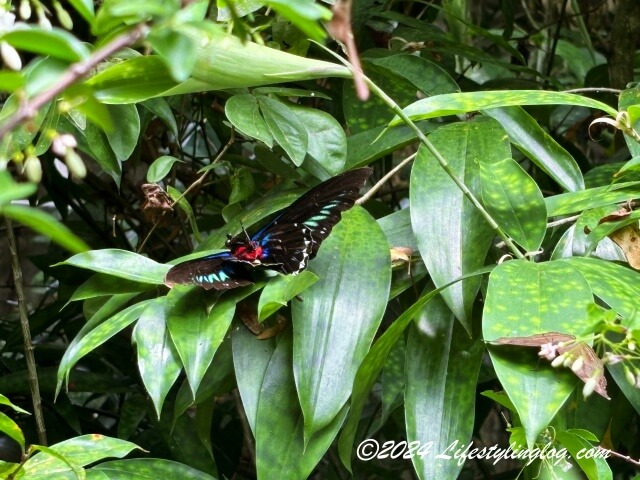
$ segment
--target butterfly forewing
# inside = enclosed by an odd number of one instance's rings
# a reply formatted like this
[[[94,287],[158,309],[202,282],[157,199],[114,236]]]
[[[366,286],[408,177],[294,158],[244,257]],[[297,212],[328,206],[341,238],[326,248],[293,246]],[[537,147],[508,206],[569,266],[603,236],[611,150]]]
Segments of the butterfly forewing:
[[[360,190],[373,170],[367,167],[349,171],[328,180],[311,189],[268,224],[252,236],[252,240],[269,247],[274,233],[278,233],[286,226],[286,231],[292,234],[292,239],[288,242],[290,251],[298,251],[303,248],[308,252],[308,259],[314,258],[323,240],[327,238],[333,227],[340,221],[342,212],[352,208],[359,195]],[[311,244],[305,242],[307,235],[311,235]],[[293,271],[298,271],[306,268],[306,264],[303,268]],[[300,235],[295,235],[296,230]],[[284,235],[278,235],[279,239]]]

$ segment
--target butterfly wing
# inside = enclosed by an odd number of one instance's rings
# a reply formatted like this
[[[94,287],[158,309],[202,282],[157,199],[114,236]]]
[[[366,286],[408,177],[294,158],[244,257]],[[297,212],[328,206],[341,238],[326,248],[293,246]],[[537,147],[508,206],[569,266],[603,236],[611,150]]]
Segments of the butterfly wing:
[[[170,288],[177,284],[193,284],[198,285],[206,289],[225,290],[248,285],[253,283],[250,278],[250,267],[245,263],[235,261],[233,255],[229,252],[222,252],[201,258],[186,261],[173,266],[166,275],[164,283]]]
[[[322,241],[326,239],[334,226],[340,221],[342,212],[352,208],[359,195],[360,190],[372,172],[372,168],[361,168],[346,172],[322,183],[310,190],[250,238],[262,247],[263,253],[261,260],[263,265],[271,265],[271,268],[286,274],[297,273],[305,269],[309,260],[315,257]]]

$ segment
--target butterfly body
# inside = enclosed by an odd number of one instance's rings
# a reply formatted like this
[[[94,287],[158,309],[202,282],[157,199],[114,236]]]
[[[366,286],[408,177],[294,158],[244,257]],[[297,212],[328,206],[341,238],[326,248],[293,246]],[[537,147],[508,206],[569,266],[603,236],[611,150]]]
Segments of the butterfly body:
[[[207,289],[223,290],[251,284],[253,272],[257,269],[269,269],[285,274],[296,274],[307,268],[309,260],[314,258],[321,244],[341,218],[341,213],[353,206],[361,188],[373,170],[369,168],[361,168],[346,172],[326,181],[311,189],[290,206],[277,214],[275,218],[251,236],[245,231],[234,237],[229,234],[225,245],[229,250],[201,258],[180,263],[171,268],[165,277],[165,284],[170,287],[176,284],[195,284]]]

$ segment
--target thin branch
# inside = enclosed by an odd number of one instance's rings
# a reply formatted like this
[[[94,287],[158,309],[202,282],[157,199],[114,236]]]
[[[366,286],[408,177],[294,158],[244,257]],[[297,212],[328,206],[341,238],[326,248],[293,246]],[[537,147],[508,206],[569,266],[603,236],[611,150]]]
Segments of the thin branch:
[[[10,116],[5,123],[0,126],[0,139],[3,139],[5,135],[24,122],[32,118],[36,115],[38,110],[67,88],[90,73],[97,65],[108,57],[125,47],[136,42],[146,34],[148,27],[144,24],[139,24],[128,32],[122,35],[117,37],[96,51],[85,60],[71,65],[62,76],[54,87],[41,93],[32,99],[22,102],[16,113]]]
[[[414,160],[418,153],[416,152],[405,159],[392,169],[385,175],[366,193],[356,201],[356,204],[361,205],[368,201],[388,180],[407,164]]]
[[[44,421],[41,398],[37,374],[37,369],[34,354],[34,348],[31,338],[26,297],[24,292],[23,277],[14,232],[9,218],[5,217],[10,254],[12,259],[12,267],[16,292],[18,300],[18,307],[24,343],[24,351],[27,365],[28,375],[28,379],[30,387],[39,442],[42,445],[47,446],[46,427]]]

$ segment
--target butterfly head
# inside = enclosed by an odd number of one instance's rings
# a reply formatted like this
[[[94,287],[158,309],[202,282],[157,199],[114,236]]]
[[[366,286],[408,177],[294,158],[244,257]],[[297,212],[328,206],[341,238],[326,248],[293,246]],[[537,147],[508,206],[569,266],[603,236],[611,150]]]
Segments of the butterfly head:
[[[225,243],[228,248],[235,259],[241,261],[248,262],[258,266],[261,262],[261,258],[265,255],[265,251],[259,243],[251,240],[248,236],[239,235],[235,237],[227,234],[227,240]]]

